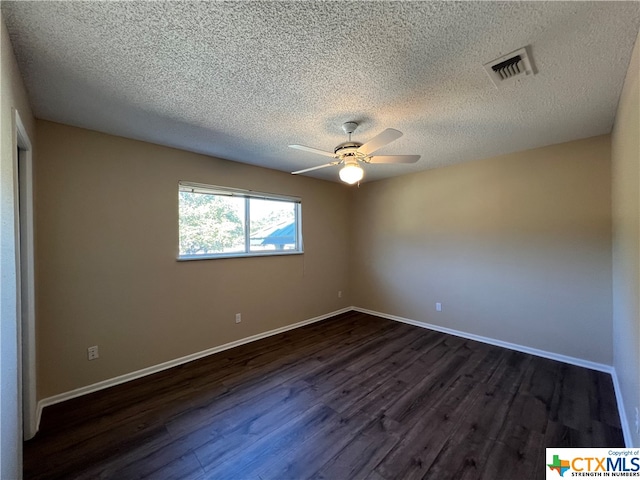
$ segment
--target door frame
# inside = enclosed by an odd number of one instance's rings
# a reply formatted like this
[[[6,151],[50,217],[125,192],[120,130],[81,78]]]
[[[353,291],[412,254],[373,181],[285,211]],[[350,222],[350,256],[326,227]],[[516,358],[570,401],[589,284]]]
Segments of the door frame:
[[[16,256],[18,335],[18,389],[22,414],[23,439],[27,440],[33,437],[38,429],[38,423],[36,388],[35,294],[34,241],[33,159],[31,142],[18,111],[14,109],[15,133],[14,149],[15,159],[14,167],[16,227]]]

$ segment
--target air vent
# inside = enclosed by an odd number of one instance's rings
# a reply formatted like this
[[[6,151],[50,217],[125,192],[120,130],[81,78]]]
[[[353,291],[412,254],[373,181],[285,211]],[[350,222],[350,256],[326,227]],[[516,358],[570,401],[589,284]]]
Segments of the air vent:
[[[485,69],[496,87],[498,87],[513,80],[535,74],[533,63],[526,47],[520,49],[498,58],[484,65]]]

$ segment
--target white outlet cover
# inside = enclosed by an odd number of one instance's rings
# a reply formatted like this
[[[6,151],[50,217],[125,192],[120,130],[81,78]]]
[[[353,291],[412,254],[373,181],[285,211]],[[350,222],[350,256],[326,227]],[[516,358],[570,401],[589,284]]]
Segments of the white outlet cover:
[[[87,356],[89,360],[93,360],[99,358],[99,353],[98,346],[92,346],[87,349]]]

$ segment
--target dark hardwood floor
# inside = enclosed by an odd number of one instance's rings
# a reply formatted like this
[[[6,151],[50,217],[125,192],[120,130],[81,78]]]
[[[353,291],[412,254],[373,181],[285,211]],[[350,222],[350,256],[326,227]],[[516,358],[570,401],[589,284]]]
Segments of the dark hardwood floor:
[[[38,435],[24,446],[24,479],[112,479],[357,479],[545,479],[544,447],[611,447],[624,445],[610,375],[354,312],[349,313],[214,355],[154,375],[46,408]]]

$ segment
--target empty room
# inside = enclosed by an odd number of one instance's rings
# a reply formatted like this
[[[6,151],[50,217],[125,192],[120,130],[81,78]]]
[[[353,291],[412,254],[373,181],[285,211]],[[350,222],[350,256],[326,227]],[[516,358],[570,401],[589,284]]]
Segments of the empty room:
[[[640,476],[640,389],[640,2],[166,1],[1,1],[1,178],[0,479],[331,479],[437,479],[533,480],[579,476]]]

